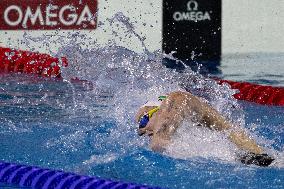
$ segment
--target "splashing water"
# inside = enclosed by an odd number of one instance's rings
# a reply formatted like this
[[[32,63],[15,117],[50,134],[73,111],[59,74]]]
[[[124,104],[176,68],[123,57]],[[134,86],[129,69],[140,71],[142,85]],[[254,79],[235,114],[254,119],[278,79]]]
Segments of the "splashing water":
[[[140,106],[149,100],[154,100],[160,95],[167,94],[172,91],[187,90],[203,98],[203,100],[209,103],[234,124],[239,125],[244,125],[244,116],[241,109],[236,100],[232,98],[233,91],[226,85],[222,86],[217,85],[215,81],[208,79],[193,71],[188,67],[181,71],[166,68],[162,63],[162,59],[170,55],[164,55],[158,51],[151,54],[147,49],[142,38],[135,32],[134,27],[127,18],[121,13],[119,13],[109,20],[111,26],[115,23],[121,23],[126,29],[127,35],[132,35],[140,41],[145,53],[139,54],[134,52],[123,47],[117,46],[114,41],[110,42],[107,46],[102,46],[96,43],[96,48],[82,49],[79,44],[75,45],[72,39],[72,45],[68,45],[61,48],[57,56],[67,56],[71,66],[63,69],[63,77],[68,81],[70,78],[75,77],[93,82],[94,88],[86,94],[84,99],[80,101],[74,100],[77,107],[72,110],[78,115],[84,109],[84,114],[87,111],[90,117],[95,117],[98,112],[96,111],[97,107],[94,107],[94,102],[99,101],[98,97],[106,94],[110,97],[104,105],[106,106],[105,110],[101,113],[106,120],[115,120],[116,126],[112,128],[109,137],[104,140],[110,140],[114,143],[110,149],[116,149],[113,153],[117,153],[117,147],[119,147],[121,155],[126,153],[138,147],[146,146],[148,142],[146,138],[137,138],[136,133],[137,126],[134,121],[134,117],[137,110]],[[216,156],[216,152],[207,149],[207,153],[197,154],[206,157]],[[188,142],[175,140],[175,144],[178,142],[180,146],[186,147]],[[184,137],[188,137],[192,136],[192,132],[184,132]],[[219,153],[231,147],[224,145],[224,147],[219,149]],[[204,131],[204,140],[211,136]],[[217,147],[209,141],[207,145],[213,147]],[[185,158],[190,157],[194,154],[184,154]],[[176,152],[173,152],[168,155],[175,157]],[[192,151],[189,147],[186,151]],[[197,141],[195,147],[198,147]]]
[[[106,130],[107,135],[99,132],[91,135],[92,146],[97,151],[80,164],[89,166],[116,160],[120,157],[136,152],[143,148],[148,149],[147,145],[149,142],[147,138],[139,138],[136,134],[137,125],[134,120],[135,113],[139,107],[147,101],[156,99],[160,95],[179,90],[187,90],[203,99],[234,124],[244,127],[245,123],[245,116],[242,108],[232,96],[235,92],[226,85],[219,86],[214,80],[206,78],[198,73],[194,72],[188,67],[182,70],[167,69],[163,64],[163,58],[169,58],[169,55],[164,55],[159,51],[149,52],[144,43],[144,38],[137,34],[133,25],[121,12],[108,20],[111,26],[117,23],[126,29],[126,34],[140,41],[143,50],[140,54],[118,45],[115,41],[111,41],[106,45],[98,45],[94,40],[79,33],[69,33],[67,37],[57,36],[56,42],[63,44],[56,56],[61,57],[68,57],[69,66],[62,69],[62,75],[65,83],[72,88],[72,106],[61,105],[73,120],[87,117],[94,125],[77,125],[73,128],[73,133],[50,139],[45,146],[48,148],[61,145],[62,151],[77,151],[82,145],[82,141],[87,140],[89,133],[95,126]],[[173,143],[168,147],[166,155],[174,158],[187,159],[194,157],[200,157],[217,159],[234,162],[236,149],[226,138],[223,134],[216,132],[208,133],[208,129],[197,128],[187,121],[177,132],[173,139]],[[72,78],[77,78],[89,81],[93,85],[83,91],[78,91],[72,82]],[[47,41],[51,40],[50,36],[46,36],[34,38],[26,34],[25,39],[30,42]],[[82,43],[76,39],[92,42],[92,48],[82,48]],[[114,123],[111,127],[97,120],[98,116],[106,122]]]

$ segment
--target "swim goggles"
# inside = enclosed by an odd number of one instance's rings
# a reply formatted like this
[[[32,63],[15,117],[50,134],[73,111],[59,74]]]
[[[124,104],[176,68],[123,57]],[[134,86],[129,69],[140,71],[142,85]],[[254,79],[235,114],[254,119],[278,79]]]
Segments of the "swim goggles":
[[[144,128],[146,127],[150,119],[153,115],[156,112],[161,108],[157,107],[155,108],[154,108],[151,110],[147,112],[140,118],[139,123],[139,129]],[[158,101],[162,101],[166,99],[168,97],[166,96],[159,96],[158,99]]]
[[[157,107],[147,112],[140,118],[139,125],[139,129],[141,128],[145,128],[147,125],[150,119],[153,115],[153,114],[159,110],[161,108]]]

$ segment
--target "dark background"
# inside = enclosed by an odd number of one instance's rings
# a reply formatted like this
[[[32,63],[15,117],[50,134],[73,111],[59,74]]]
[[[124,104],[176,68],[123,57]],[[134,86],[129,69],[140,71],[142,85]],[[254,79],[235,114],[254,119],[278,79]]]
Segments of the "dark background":
[[[221,0],[195,0],[198,4],[198,10],[203,12],[208,11],[212,20],[198,21],[199,22],[190,21],[180,21],[178,22],[173,19],[173,15],[175,11],[187,12],[187,6],[188,0],[163,0],[163,51],[168,54],[172,51],[177,51],[177,53],[173,55],[180,60],[185,61],[189,63],[193,61],[203,62],[204,66],[206,64],[218,65],[221,58]],[[192,50],[196,56],[192,57]]]

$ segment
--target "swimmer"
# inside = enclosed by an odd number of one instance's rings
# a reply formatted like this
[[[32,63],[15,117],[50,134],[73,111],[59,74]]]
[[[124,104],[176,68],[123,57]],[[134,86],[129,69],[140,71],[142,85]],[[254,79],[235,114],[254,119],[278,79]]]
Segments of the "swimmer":
[[[135,118],[139,125],[138,133],[140,137],[145,134],[149,136],[151,141],[150,146],[152,150],[162,152],[171,141],[171,138],[183,121],[189,120],[195,123],[199,126],[207,127],[210,130],[215,130],[226,133],[230,141],[236,145],[239,149],[245,153],[245,155],[240,155],[239,160],[245,164],[254,164],[260,166],[267,166],[271,164],[274,159],[268,156],[259,145],[242,131],[240,127],[233,125],[217,112],[217,111],[197,97],[188,92],[176,91],[178,92],[173,92],[166,96],[160,96],[157,103],[149,102],[140,108],[137,113]]]

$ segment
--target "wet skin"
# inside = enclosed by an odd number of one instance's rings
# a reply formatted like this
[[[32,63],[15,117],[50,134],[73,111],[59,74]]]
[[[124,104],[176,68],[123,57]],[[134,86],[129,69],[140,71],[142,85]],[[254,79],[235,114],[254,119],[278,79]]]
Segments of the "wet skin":
[[[249,153],[261,154],[265,151],[252,139],[242,130],[240,126],[234,125],[228,121],[214,109],[209,105],[197,97],[188,92],[177,91],[170,93],[167,97],[162,103],[159,110],[152,117],[149,121],[146,127],[138,130],[138,134],[141,135],[147,134],[151,139],[150,146],[152,150],[157,151],[163,151],[166,146],[171,142],[171,138],[183,121],[188,120],[197,123],[198,126],[203,126],[209,128],[208,131],[212,130],[216,130],[227,134],[229,140],[235,144],[239,149]],[[138,122],[143,114],[156,107],[157,106],[146,106],[139,109],[136,115],[136,121]]]

